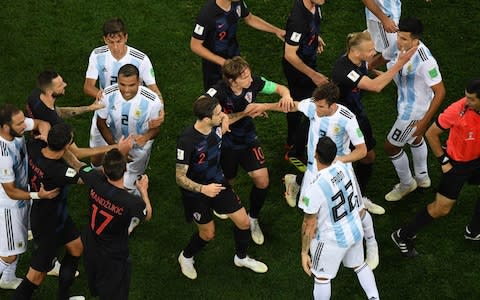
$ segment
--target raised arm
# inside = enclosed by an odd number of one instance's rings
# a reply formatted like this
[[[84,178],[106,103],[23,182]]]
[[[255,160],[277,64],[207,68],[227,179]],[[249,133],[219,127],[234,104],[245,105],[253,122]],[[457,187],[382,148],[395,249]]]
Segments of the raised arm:
[[[244,18],[246,24],[253,28],[266,32],[273,33],[281,40],[284,41],[285,34],[285,30],[279,28],[271,24],[259,17],[251,13],[249,13],[249,15]]]

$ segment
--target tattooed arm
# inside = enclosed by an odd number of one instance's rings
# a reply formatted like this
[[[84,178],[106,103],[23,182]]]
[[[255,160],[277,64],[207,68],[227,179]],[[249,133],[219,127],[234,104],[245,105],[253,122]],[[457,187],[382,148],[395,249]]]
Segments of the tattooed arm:
[[[317,214],[306,214],[305,212],[302,227],[302,236],[301,238],[302,242],[301,257],[302,265],[303,269],[307,275],[311,276],[311,269],[310,271],[312,265],[311,258],[309,254],[309,250],[311,241],[315,235],[317,218]]]
[[[177,163],[176,166],[176,183],[182,188],[194,192],[203,194],[209,197],[214,197],[219,194],[221,190],[226,189],[220,184],[216,183],[212,183],[205,185],[195,182],[186,176],[189,166],[185,164],[181,164]]]

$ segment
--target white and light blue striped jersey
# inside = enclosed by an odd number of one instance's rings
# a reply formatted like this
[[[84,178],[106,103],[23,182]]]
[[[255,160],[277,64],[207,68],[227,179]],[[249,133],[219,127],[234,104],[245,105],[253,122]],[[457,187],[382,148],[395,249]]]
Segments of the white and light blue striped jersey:
[[[147,85],[156,84],[154,70],[151,62],[147,55],[133,47],[127,46],[127,53],[119,60],[115,59],[112,55],[107,45],[96,48],[93,50],[89,58],[89,64],[86,73],[86,78],[98,80],[100,89],[104,89],[113,84],[117,83],[118,77],[118,72],[121,67],[126,64],[130,64],[134,65],[139,69],[140,81]]]
[[[109,128],[117,142],[122,136],[126,137],[131,134],[143,134],[149,129],[148,122],[152,119],[158,117],[159,113],[163,108],[163,103],[153,91],[143,86],[139,86],[137,93],[132,99],[126,101],[121,94],[117,83],[106,88],[101,101],[104,103],[105,107],[98,111],[98,117],[109,120]]]
[[[341,162],[335,162],[330,166],[317,172],[315,180],[308,185],[303,196],[298,205],[306,214],[317,214],[317,229],[315,239],[323,241],[332,241],[342,248],[347,248],[363,239],[363,229],[359,213],[361,205],[361,197],[355,184],[355,178],[350,166]]]
[[[305,114],[309,118],[310,122],[308,135],[307,152],[308,163],[307,167],[310,169],[315,169],[315,152],[316,146],[320,137],[327,136],[331,138],[335,143],[337,147],[337,156],[343,156],[350,153],[350,143],[357,145],[365,143],[364,137],[355,116],[349,109],[342,105],[337,103],[337,109],[333,115],[320,117],[317,115],[315,103],[309,98],[299,102],[298,106],[298,110]]]
[[[397,86],[397,94],[398,92],[397,104],[398,118],[402,120],[417,120],[421,119],[429,108],[434,95],[431,87],[441,82],[442,78],[437,62],[427,47],[420,41],[417,51],[403,67],[402,70],[395,75],[394,80]],[[396,53],[395,58],[386,65],[389,69],[396,62],[399,52]]]
[[[375,2],[380,9],[381,9],[383,13],[391,19],[392,19],[397,25],[399,21],[401,16],[401,0],[375,0]],[[369,10],[365,6],[365,11],[366,19],[369,20],[373,20],[379,22],[381,21]]]
[[[11,141],[6,140],[0,136],[0,208],[7,208],[24,207],[27,203],[23,200],[13,200],[7,195],[1,184],[14,182],[16,187],[21,190],[28,191],[28,162],[26,146],[24,137],[16,137]],[[26,131],[32,130],[34,124],[33,119],[25,118]]]

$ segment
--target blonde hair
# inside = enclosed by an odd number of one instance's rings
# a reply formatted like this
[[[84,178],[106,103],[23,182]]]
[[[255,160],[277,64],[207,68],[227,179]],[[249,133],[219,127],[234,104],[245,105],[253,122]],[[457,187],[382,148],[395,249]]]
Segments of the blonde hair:
[[[355,48],[359,46],[362,42],[367,41],[371,41],[372,39],[368,31],[364,31],[362,32],[356,32],[348,34],[347,37],[346,41],[347,53],[349,53],[352,48]]]

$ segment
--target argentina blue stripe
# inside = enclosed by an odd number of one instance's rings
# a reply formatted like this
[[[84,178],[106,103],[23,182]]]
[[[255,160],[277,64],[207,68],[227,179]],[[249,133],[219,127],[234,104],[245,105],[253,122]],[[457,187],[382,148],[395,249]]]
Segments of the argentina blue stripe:
[[[122,120],[124,115],[128,116],[130,119],[130,114],[131,104],[129,101],[125,101],[122,106]],[[127,124],[123,124],[123,121],[120,126],[121,126],[121,134],[125,137],[127,137],[130,133],[128,123],[130,122],[127,122]]]

